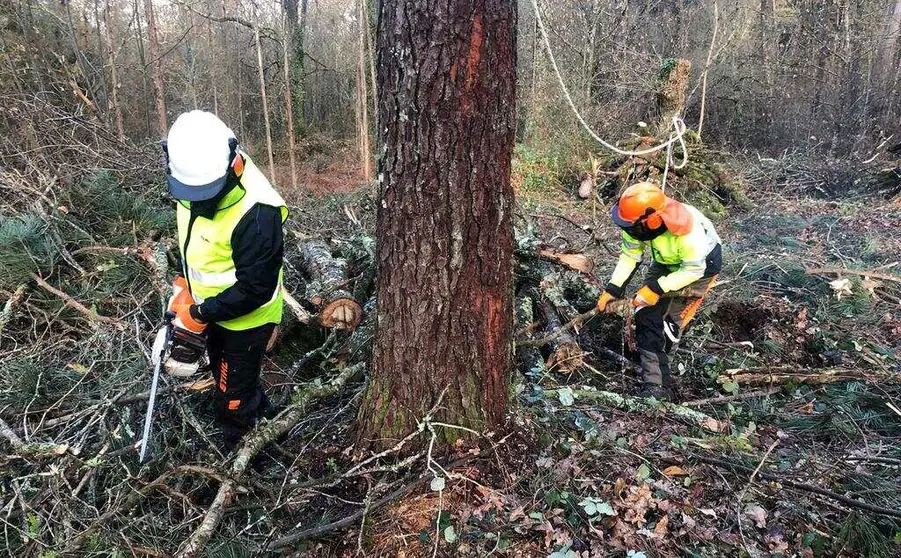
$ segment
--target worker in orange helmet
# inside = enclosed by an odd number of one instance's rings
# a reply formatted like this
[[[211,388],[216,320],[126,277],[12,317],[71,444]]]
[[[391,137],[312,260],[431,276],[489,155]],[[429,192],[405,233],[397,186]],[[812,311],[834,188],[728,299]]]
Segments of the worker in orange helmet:
[[[661,399],[673,399],[675,384],[671,374],[669,354],[696,313],[722,266],[721,241],[711,221],[696,208],[667,197],[656,183],[642,181],[627,188],[611,211],[612,220],[622,231],[621,255],[610,279],[598,301],[598,311],[606,312],[611,301],[623,297],[625,287],[635,273],[646,250],[650,251],[652,264],[643,283],[633,298],[639,358],[641,366],[641,395]]]

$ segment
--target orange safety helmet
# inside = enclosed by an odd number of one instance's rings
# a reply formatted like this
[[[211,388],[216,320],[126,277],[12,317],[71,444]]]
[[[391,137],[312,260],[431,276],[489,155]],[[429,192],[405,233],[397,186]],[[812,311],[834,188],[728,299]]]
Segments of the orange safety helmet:
[[[666,196],[658,185],[652,182],[641,182],[628,187],[622,194],[618,202],[611,208],[611,215],[615,224],[625,230],[642,222],[649,230],[655,230],[666,224],[668,230],[677,235],[687,234],[693,227],[693,218],[684,205]]]
[[[667,198],[659,186],[651,182],[641,182],[628,187],[622,194],[612,213],[616,224],[621,227],[634,225],[643,219],[649,229],[658,229],[663,222],[659,213],[667,205]]]

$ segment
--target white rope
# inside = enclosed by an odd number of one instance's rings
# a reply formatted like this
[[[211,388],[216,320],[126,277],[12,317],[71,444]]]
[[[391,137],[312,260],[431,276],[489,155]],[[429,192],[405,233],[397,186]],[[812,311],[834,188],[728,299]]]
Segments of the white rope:
[[[688,151],[684,139],[686,127],[682,119],[677,116],[673,117],[673,129],[668,140],[664,143],[654,147],[635,151],[630,151],[621,149],[603,139],[588,125],[575,105],[567,88],[555,59],[545,27],[538,6],[537,0],[532,0],[532,4],[538,26],[550,61],[558,80],[558,82],[571,109],[581,125],[592,138],[606,148],[621,155],[630,156],[641,156],[655,153],[665,148],[668,148],[667,162],[664,172],[664,187],[672,149],[672,145],[679,142],[683,150],[683,162],[673,168],[678,169],[684,168],[688,161]]]

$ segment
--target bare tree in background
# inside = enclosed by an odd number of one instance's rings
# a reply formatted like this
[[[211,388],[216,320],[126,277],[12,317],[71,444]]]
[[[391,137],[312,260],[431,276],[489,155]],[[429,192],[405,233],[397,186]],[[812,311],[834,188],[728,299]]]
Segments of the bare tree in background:
[[[160,136],[164,135],[168,129],[164,86],[162,74],[161,54],[155,17],[154,13],[153,0],[144,0],[146,24],[148,40],[148,53],[150,57],[150,64],[152,75],[152,80],[155,92],[155,97],[157,117],[157,131]]]

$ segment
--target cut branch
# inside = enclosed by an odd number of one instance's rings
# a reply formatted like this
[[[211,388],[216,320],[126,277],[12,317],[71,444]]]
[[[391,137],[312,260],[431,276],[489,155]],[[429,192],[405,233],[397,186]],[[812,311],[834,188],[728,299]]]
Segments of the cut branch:
[[[300,267],[310,279],[307,285],[305,298],[318,309],[318,320],[322,326],[342,330],[353,330],[359,323],[363,314],[361,305],[346,288],[349,281],[347,277],[347,260],[333,257],[330,248],[322,241],[310,241],[300,244]]]
[[[120,330],[125,330],[125,324],[112,318],[102,316],[89,309],[64,292],[50,285],[41,277],[37,274],[33,272],[32,277],[39,286],[63,300],[66,304],[85,316],[91,323],[95,325],[99,322],[114,326]]]

